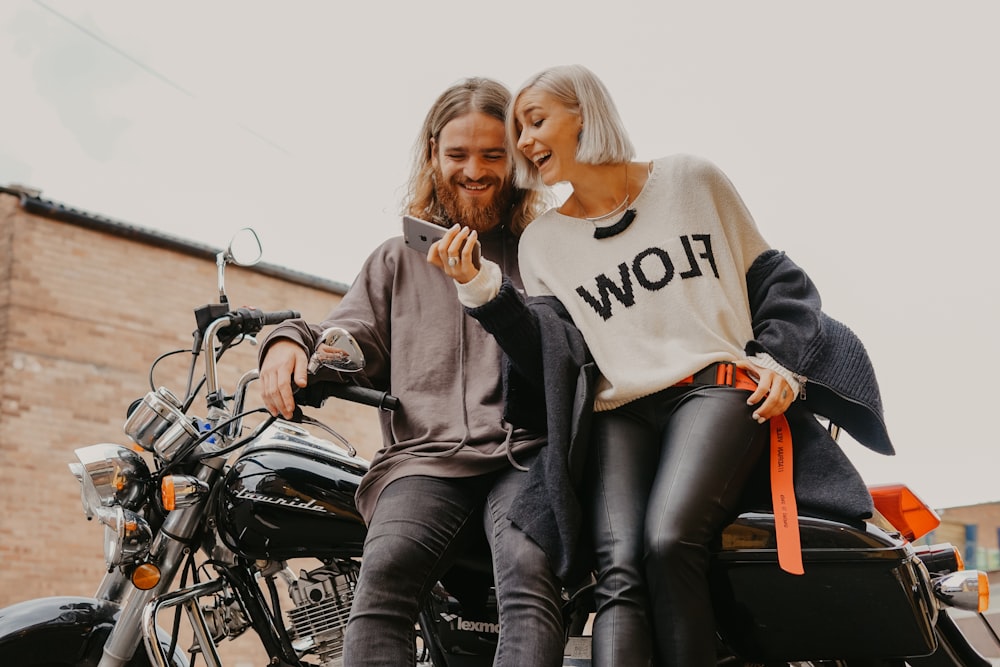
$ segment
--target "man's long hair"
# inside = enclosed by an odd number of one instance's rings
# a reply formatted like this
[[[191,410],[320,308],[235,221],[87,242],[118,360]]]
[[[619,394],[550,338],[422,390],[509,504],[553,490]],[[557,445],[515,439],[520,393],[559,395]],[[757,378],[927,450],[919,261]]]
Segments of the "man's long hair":
[[[486,78],[476,77],[462,80],[442,93],[428,112],[413,150],[413,163],[407,189],[407,201],[404,205],[404,211],[411,215],[428,220],[445,217],[435,189],[432,138],[436,144],[442,130],[450,121],[472,112],[480,112],[493,117],[503,124],[511,93],[502,83]],[[546,193],[541,190],[528,190],[514,187],[511,208],[508,216],[505,211],[504,218],[509,217],[508,227],[515,235],[519,235],[529,222],[545,210],[547,202]],[[513,183],[513,172],[507,174],[509,182]],[[508,152],[514,149],[508,145]]]

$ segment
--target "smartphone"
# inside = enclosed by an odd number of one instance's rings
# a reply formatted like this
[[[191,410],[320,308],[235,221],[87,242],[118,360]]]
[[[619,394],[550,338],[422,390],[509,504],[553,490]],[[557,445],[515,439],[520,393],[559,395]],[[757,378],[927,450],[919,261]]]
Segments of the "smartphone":
[[[432,244],[443,237],[447,229],[439,225],[408,215],[404,215],[403,220],[404,244],[426,256],[429,249]],[[477,240],[473,253],[473,262],[476,269],[480,268],[481,246]]]

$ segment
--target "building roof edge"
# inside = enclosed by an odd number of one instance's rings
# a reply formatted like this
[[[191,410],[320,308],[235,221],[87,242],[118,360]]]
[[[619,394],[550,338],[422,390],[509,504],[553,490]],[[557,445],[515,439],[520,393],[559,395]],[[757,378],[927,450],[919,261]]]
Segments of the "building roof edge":
[[[72,208],[61,203],[41,198],[35,191],[19,186],[0,186],[0,192],[18,197],[22,209],[28,213],[133,240],[157,247],[169,249],[189,255],[213,260],[223,248],[217,248],[147,228]],[[262,262],[245,269],[298,284],[343,295],[350,286],[341,282],[327,279],[266,262]]]

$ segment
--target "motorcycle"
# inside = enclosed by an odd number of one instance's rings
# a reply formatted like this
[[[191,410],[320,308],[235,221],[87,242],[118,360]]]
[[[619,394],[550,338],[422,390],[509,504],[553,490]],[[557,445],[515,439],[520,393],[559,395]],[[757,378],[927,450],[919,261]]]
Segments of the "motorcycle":
[[[243,374],[230,394],[219,383],[218,364],[227,350],[257,334],[265,327],[299,316],[295,311],[267,312],[229,306],[223,274],[227,265],[251,266],[259,260],[262,248],[255,232],[246,228],[217,256],[219,302],[197,307],[190,377],[202,362],[205,375],[180,398],[163,386],[152,390],[131,405],[123,429],[135,445],[154,459],[153,470],[135,448],[105,443],[79,448],[70,469],[79,482],[84,513],[104,525],[104,548],[107,572],[93,597],[56,597],[24,601],[0,610],[0,665],[187,667],[200,654],[208,665],[221,665],[216,643],[255,629],[273,665],[302,667],[304,655],[314,655],[324,667],[337,664],[366,529],[354,506],[354,491],[368,464],[337,431],[303,415],[296,423],[268,417],[245,436],[244,419],[263,409],[245,409],[248,386],[258,377],[255,369]],[[341,399],[391,410],[399,405],[393,395],[346,384],[336,392]],[[313,363],[331,366],[346,374],[362,369],[364,360],[358,356],[313,357]],[[286,627],[275,604],[278,578],[284,579],[293,604]],[[180,612],[188,614],[193,640],[190,658],[178,649]],[[299,578],[286,565],[286,559],[307,556],[320,560],[319,566]],[[350,348],[349,333],[331,330],[327,343]],[[202,417],[192,414],[195,397],[204,391],[205,411]],[[169,632],[158,625],[167,610],[177,611]],[[312,424],[329,434],[333,440],[318,438],[305,426]],[[195,563],[200,549],[205,561]]]
[[[217,256],[219,302],[197,307],[190,377],[204,363],[202,381],[189,384],[181,399],[164,387],[153,388],[130,407],[123,431],[144,454],[126,446],[103,443],[80,448],[70,469],[79,482],[85,514],[104,525],[107,572],[94,596],[33,599],[0,610],[0,665],[100,667],[187,667],[201,660],[211,667],[220,667],[219,644],[253,630],[274,667],[342,666],[343,641],[367,533],[353,498],[368,464],[347,440],[330,427],[299,412],[294,421],[267,417],[252,427],[248,418],[264,409],[246,407],[248,386],[258,377],[255,368],[240,376],[230,394],[220,385],[218,368],[225,351],[297,313],[229,307],[223,273],[227,264],[250,265],[260,259],[260,242],[250,229]],[[936,516],[903,486],[872,490],[879,513],[864,524],[802,515],[799,522],[806,575],[793,577],[778,568],[773,513],[747,510],[724,530],[713,550],[710,580],[717,614],[719,663],[910,664],[920,667],[989,665],[959,630],[948,609],[970,610],[981,617],[988,604],[988,583],[983,572],[965,570],[958,551],[950,545],[918,546],[915,541],[933,527]],[[439,667],[491,666],[500,626],[484,538],[475,543],[431,593],[420,611],[415,660]],[[589,665],[589,638],[583,630],[592,607],[589,585],[564,593],[568,665]],[[346,330],[328,329],[310,360],[311,372],[325,365],[347,374],[364,369],[364,357]],[[387,393],[345,384],[330,387],[331,397],[393,411],[400,402]],[[192,406],[203,390],[205,412],[197,417]],[[288,563],[302,560],[311,564],[296,575]],[[239,241],[251,240],[249,257]],[[186,652],[179,644],[190,635]]]

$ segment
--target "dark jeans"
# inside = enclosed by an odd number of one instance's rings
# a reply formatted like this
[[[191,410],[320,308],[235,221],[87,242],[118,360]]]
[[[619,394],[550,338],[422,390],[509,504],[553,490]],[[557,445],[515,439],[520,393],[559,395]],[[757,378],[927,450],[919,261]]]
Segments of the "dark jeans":
[[[462,546],[461,533],[470,521],[482,521],[492,549],[495,582],[499,611],[500,633],[494,665],[516,667],[528,665],[543,667],[562,665],[564,643],[563,626],[560,608],[560,585],[540,548],[506,519],[510,505],[526,474],[511,468],[492,475],[467,479],[409,477],[393,481],[380,495],[369,527],[357,589],[345,639],[344,667],[415,665],[414,626],[421,602],[445,572]]]
[[[724,387],[670,388],[615,410],[595,414],[590,479],[594,493],[589,509],[598,566],[592,664],[597,667],[661,665],[681,666],[716,665],[715,627],[707,578],[709,559],[708,544],[734,513],[748,476],[767,442],[767,426],[756,424],[746,403],[749,391]]]

